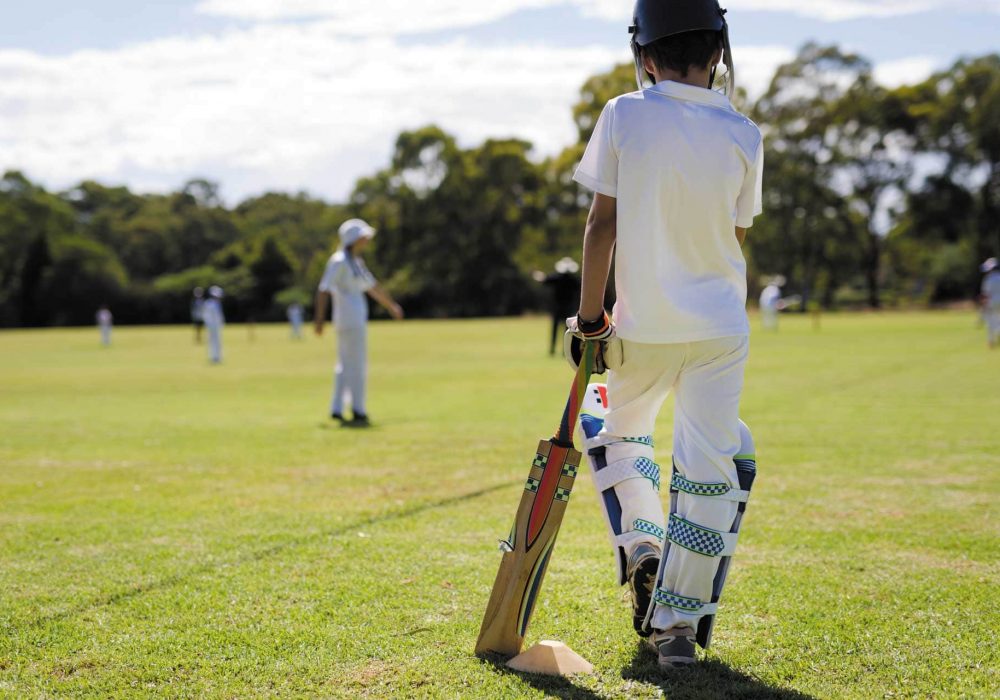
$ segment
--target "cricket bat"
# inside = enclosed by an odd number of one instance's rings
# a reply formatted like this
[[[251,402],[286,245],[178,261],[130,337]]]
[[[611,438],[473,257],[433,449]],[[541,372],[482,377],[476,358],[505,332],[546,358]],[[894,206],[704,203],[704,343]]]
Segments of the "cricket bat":
[[[475,650],[477,655],[490,652],[511,656],[519,653],[536,603],[581,460],[581,454],[575,448],[573,441],[574,429],[588,389],[597,343],[587,342],[570,392],[559,428],[554,437],[539,441],[509,538],[500,543],[503,555],[485,613]]]

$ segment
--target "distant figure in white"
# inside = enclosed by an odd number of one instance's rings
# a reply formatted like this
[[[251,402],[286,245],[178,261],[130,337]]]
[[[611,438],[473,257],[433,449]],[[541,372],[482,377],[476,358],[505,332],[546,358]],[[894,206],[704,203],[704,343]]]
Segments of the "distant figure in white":
[[[288,306],[286,312],[288,320],[291,326],[291,339],[302,339],[302,328],[304,320],[304,310],[301,304],[296,302]]]
[[[101,344],[105,347],[111,346],[111,337],[113,320],[113,316],[106,305],[102,305],[96,313],[96,321],[100,330]]]
[[[195,334],[195,343],[200,345],[201,341],[202,329],[204,325],[204,306],[205,302],[204,295],[204,291],[202,287],[195,287],[192,293],[192,299],[190,307],[190,314]]]
[[[338,360],[335,369],[334,386],[330,409],[331,418],[355,427],[364,427],[369,425],[366,403],[367,348],[367,333],[368,307],[365,295],[369,295],[383,306],[395,320],[403,319],[403,311],[390,294],[380,287],[360,256],[376,233],[364,220],[352,219],[342,224],[339,230],[340,247],[330,258],[316,294],[314,323],[316,335],[322,336],[329,298],[333,300],[333,323],[337,333]],[[344,416],[345,404],[349,399],[352,411],[352,421],[347,421]]]
[[[764,330],[777,331],[779,323],[778,316],[781,305],[781,289],[776,283],[772,282],[765,287],[761,293],[759,301],[759,306]]]
[[[222,355],[221,333],[225,322],[221,299],[224,295],[222,288],[218,286],[213,286],[209,289],[207,301],[205,300],[202,308],[203,322],[208,334],[208,350],[210,362],[214,364],[222,363]]]
[[[996,348],[1000,342],[1000,261],[996,258],[990,258],[980,267],[985,276],[982,282],[980,298],[983,318],[987,329],[989,348]]]

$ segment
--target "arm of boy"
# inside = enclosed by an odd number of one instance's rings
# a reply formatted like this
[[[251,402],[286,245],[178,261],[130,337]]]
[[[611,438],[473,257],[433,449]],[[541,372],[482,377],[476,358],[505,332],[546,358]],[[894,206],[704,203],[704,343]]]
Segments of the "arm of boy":
[[[583,266],[581,296],[579,315],[582,320],[593,320],[599,318],[604,312],[603,302],[616,240],[617,204],[616,198],[596,193],[589,213],[585,231],[583,255]]]
[[[324,328],[328,307],[328,302],[330,297],[329,293],[325,292],[321,290],[317,290],[314,301],[314,306],[315,310],[314,317],[314,328],[317,336],[322,336]]]

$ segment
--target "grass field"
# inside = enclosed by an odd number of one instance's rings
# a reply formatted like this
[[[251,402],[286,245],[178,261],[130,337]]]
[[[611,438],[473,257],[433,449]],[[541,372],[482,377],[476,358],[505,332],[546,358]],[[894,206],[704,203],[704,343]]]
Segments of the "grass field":
[[[570,681],[518,675],[470,654],[499,559],[495,541],[507,533],[537,440],[554,430],[572,376],[565,364],[544,354],[545,321],[375,323],[371,336],[371,430],[338,429],[326,417],[334,341],[289,341],[285,327],[259,327],[253,343],[241,327],[226,328],[226,365],[210,367],[186,328],[118,329],[112,349],[101,349],[93,329],[0,333],[0,697],[561,697],[994,698],[1000,685],[1000,350],[989,354],[970,314],[828,315],[817,333],[806,319],[784,318],[780,335],[754,334],[743,413],[758,439],[759,474],[709,659],[693,669],[661,677],[653,656],[636,644],[589,478],[578,480],[528,639],[561,638],[595,664],[596,675]],[[657,427],[659,461],[668,463],[672,413],[668,403]]]

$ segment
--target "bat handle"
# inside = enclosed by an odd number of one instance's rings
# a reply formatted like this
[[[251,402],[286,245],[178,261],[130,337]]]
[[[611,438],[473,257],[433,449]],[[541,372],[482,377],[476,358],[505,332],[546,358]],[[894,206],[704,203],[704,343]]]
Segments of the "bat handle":
[[[559,428],[553,439],[558,445],[574,448],[573,436],[576,423],[582,406],[593,369],[594,361],[598,346],[598,341],[583,341],[582,357],[573,382]]]

